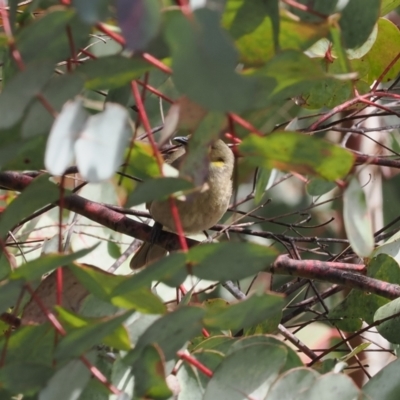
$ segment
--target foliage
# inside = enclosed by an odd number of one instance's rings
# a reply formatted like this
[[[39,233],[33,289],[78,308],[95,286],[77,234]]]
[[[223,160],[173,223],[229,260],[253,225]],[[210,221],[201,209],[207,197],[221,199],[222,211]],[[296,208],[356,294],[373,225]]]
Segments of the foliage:
[[[9,2],[0,1],[1,18],[0,169],[1,202],[0,309],[0,399],[109,399],[338,399],[367,398],[385,400],[399,398],[397,347],[399,342],[400,249],[396,225],[397,181],[393,171],[398,169],[399,140],[397,79],[400,71],[400,31],[386,16],[400,6],[400,0],[350,0],[346,2],[319,0],[205,0],[193,10],[185,0],[52,0]],[[222,136],[236,157],[232,206],[220,225],[213,227],[212,244],[162,231],[157,237],[142,220],[151,216],[138,205],[158,199],[180,199],[204,188],[208,146]],[[125,261],[137,248],[131,237],[160,245],[172,253],[133,274]],[[375,337],[387,339],[393,347],[391,364],[378,366],[372,378],[363,363],[376,343],[361,335],[376,327]],[[173,147],[170,140],[177,133],[191,136],[181,175],[161,157]],[[369,203],[381,188],[389,202],[372,207]],[[377,189],[374,182],[384,176],[393,178]],[[377,211],[383,213],[387,226],[378,225]],[[329,340],[323,343],[319,329],[325,329]],[[365,374],[361,379],[351,374],[355,369]]]

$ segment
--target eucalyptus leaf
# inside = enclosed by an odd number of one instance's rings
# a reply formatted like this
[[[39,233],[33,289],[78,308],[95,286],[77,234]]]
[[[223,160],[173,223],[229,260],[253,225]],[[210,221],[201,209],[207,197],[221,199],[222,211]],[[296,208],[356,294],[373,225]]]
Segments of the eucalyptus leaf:
[[[374,248],[374,240],[372,228],[372,222],[366,201],[365,194],[357,178],[352,178],[343,196],[344,207],[343,211],[344,215],[344,223],[347,235],[354,252],[361,257],[366,257],[370,256]]]

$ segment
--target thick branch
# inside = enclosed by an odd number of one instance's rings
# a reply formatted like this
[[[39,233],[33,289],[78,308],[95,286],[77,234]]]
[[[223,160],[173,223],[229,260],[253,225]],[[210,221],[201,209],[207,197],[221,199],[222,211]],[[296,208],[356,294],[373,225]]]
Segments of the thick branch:
[[[151,227],[129,218],[98,203],[86,199],[80,196],[74,194],[65,197],[63,203],[65,208],[115,231],[147,242],[151,242]],[[11,171],[6,172],[0,172],[0,186],[16,191],[22,191],[34,180],[29,176]],[[178,236],[172,233],[162,231],[157,239],[157,244],[171,251],[179,249],[179,245]],[[189,246],[193,246],[199,243],[195,240],[187,239]]]
[[[395,168],[400,169],[400,160],[387,157],[381,157],[365,155],[359,154],[355,154],[356,160],[356,164],[369,164],[383,166]]]
[[[375,294],[392,300],[400,297],[400,285],[389,283],[365,276],[359,273],[353,272],[358,267],[362,270],[366,266],[341,263],[325,262],[313,260],[294,260],[285,255],[280,255],[269,269],[274,274],[296,276],[311,279],[315,279],[327,282],[339,284],[353,289],[357,289]],[[351,267],[354,270],[350,272],[347,266]]]

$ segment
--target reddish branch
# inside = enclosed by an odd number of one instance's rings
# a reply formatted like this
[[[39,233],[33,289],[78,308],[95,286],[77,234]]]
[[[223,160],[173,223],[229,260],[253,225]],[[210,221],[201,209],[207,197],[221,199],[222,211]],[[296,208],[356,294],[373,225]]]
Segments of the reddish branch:
[[[274,263],[270,268],[270,272],[283,275],[297,276],[305,278],[314,279],[342,285],[354,289],[359,289],[363,291],[372,293],[392,300],[400,297],[400,285],[389,283],[365,276],[359,273],[349,271],[347,266],[358,267],[362,273],[365,269],[365,266],[333,262],[327,262],[312,260],[294,260],[284,255],[278,257]]]
[[[354,157],[356,157],[356,164],[369,164],[381,166],[391,167],[395,168],[400,169],[400,160],[393,159],[385,157],[381,157],[365,155],[360,155],[358,154]]]
[[[329,282],[379,295],[389,299],[400,297],[400,286],[381,281],[363,275],[365,271],[365,265],[350,264],[335,262],[327,262],[312,260],[293,260],[286,256],[279,256],[275,262],[268,268],[272,273],[319,280]],[[83,198],[75,194],[64,197],[64,204],[65,208],[115,231],[146,241],[151,241],[151,227],[133,220],[116,211],[110,209],[103,205]],[[33,178],[18,172],[0,172],[0,186],[16,191],[22,191],[32,182]],[[180,249],[178,235],[162,231],[156,243],[170,251]],[[200,243],[191,239],[187,239],[188,246],[192,247]]]
[[[284,0],[284,3],[297,9],[303,11],[321,18],[322,19],[327,19],[327,16],[312,9],[311,7],[304,4],[298,3],[297,1],[293,0]]]
[[[145,224],[140,223],[129,218],[118,212],[112,210],[100,204],[83,198],[77,195],[69,195],[64,198],[64,207],[67,209],[85,217],[117,232],[149,242],[151,239],[151,227]],[[18,191],[23,191],[34,179],[18,172],[9,171],[0,173],[0,185],[8,189]],[[166,232],[161,232],[157,243],[168,250],[176,250],[180,249],[178,236],[174,234]],[[195,240],[187,239],[188,246],[191,247],[199,243]]]

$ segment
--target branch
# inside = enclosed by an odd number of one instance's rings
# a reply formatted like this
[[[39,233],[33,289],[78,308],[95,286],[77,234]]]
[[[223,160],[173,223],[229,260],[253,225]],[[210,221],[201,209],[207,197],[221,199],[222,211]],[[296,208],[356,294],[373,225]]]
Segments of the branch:
[[[360,165],[365,164],[370,164],[374,165],[390,167],[399,169],[400,167],[400,160],[386,157],[381,157],[365,155],[357,154],[355,155],[356,159],[356,164]]]
[[[348,288],[361,290],[365,292],[369,292],[392,300],[400,297],[400,285],[393,284],[362,275],[353,271],[359,270],[361,272],[365,272],[365,265],[360,265],[331,262],[325,262],[313,260],[294,260],[285,255],[281,255],[275,261],[273,265],[269,268],[269,272],[281,275],[287,275],[319,280],[342,285]],[[349,272],[349,268],[353,270]]]
[[[144,241],[150,242],[152,239],[151,235],[152,227],[129,218],[118,212],[112,210],[98,203],[86,199],[78,195],[72,194],[64,198],[64,207],[69,210],[74,212],[115,231]],[[24,174],[12,171],[0,172],[0,186],[12,190],[22,192],[33,180],[33,178]],[[172,251],[180,249],[178,236],[169,232],[162,231],[157,239],[156,243],[167,250]],[[192,247],[200,242],[188,239],[188,246]]]

